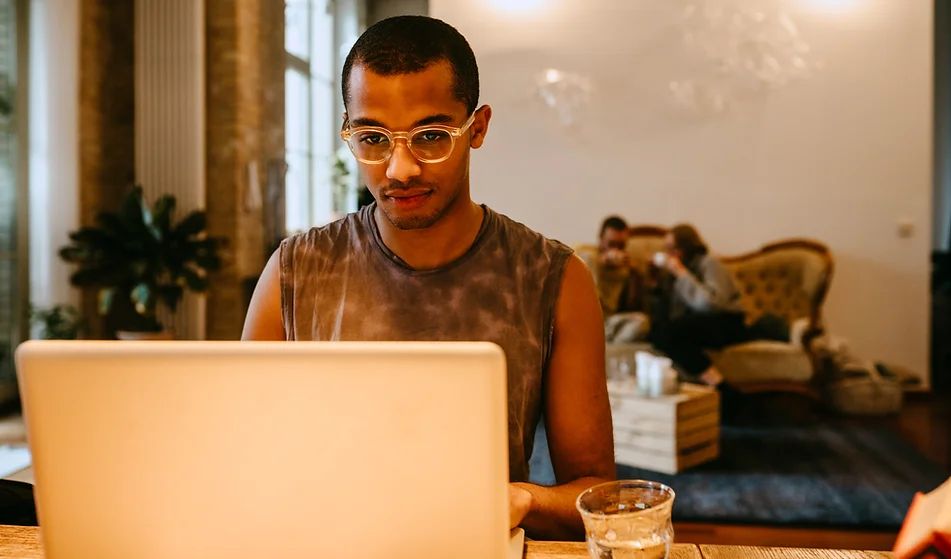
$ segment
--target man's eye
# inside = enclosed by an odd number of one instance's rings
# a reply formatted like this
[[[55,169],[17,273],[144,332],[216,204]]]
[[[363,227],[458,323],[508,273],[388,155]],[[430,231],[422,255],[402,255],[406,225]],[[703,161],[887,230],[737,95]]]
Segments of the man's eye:
[[[447,139],[448,135],[444,132],[436,130],[431,131],[427,131],[417,134],[413,141],[420,143],[436,143]]]
[[[378,145],[387,142],[387,136],[380,134],[367,134],[360,137],[360,142],[369,145]]]

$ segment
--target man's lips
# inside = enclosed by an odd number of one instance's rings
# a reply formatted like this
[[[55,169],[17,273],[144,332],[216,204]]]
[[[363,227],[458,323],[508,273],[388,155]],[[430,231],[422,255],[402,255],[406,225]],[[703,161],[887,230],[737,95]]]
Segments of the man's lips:
[[[397,199],[406,199],[429,195],[432,192],[428,190],[415,190],[413,191],[397,191],[385,194],[388,198]]]
[[[399,207],[406,208],[416,208],[425,204],[431,195],[432,191],[423,190],[421,191],[403,191],[393,192],[385,195],[392,203]]]

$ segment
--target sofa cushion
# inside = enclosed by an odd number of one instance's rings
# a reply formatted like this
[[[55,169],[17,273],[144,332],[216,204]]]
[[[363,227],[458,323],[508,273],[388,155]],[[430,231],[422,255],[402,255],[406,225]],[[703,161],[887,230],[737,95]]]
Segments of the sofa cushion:
[[[772,341],[753,341],[728,347],[720,351],[710,352],[710,356],[727,381],[733,384],[748,384],[766,382],[808,382],[813,374],[813,368],[808,355],[799,347],[791,343]]]

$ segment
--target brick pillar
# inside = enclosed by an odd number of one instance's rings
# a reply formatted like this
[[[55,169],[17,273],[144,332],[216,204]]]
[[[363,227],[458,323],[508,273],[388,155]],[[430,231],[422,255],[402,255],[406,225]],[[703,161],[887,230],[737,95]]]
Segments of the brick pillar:
[[[246,312],[247,285],[259,276],[267,259],[265,235],[264,192],[269,164],[283,157],[284,131],[284,2],[279,0],[206,0],[207,142],[207,203],[209,234],[229,238],[224,267],[213,279],[207,307],[207,339],[236,339],[240,336]]]
[[[135,179],[134,156],[134,2],[130,0],[82,0],[80,8],[79,143],[80,220],[83,225],[91,225],[98,212],[117,209],[118,201]],[[82,311],[87,320],[91,338],[110,335],[108,326],[98,319],[96,293],[87,289],[82,298]]]

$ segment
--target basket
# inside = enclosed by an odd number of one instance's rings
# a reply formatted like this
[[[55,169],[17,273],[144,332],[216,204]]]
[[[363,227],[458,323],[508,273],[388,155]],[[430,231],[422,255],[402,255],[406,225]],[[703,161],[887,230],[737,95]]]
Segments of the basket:
[[[827,405],[836,412],[846,415],[868,416],[896,414],[902,409],[904,389],[899,378],[892,376],[882,376],[879,364],[866,367],[840,372],[839,378],[828,384],[824,391]]]

